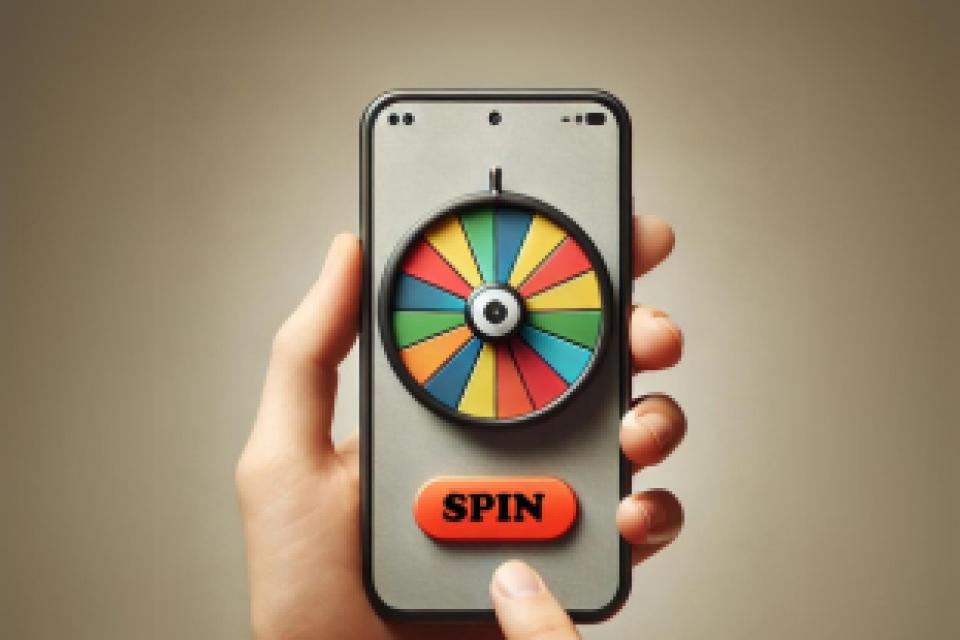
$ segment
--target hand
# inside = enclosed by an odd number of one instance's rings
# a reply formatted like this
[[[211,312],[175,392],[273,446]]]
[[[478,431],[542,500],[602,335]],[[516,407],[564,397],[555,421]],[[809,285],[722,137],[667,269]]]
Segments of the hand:
[[[443,638],[455,634],[459,640],[502,637],[493,625],[462,626],[387,624],[374,613],[364,594],[360,569],[358,437],[356,433],[334,446],[330,433],[337,382],[337,368],[352,346],[357,332],[362,257],[357,237],[345,233],[334,239],[319,279],[276,334],[255,426],[237,465],[236,478],[247,545],[252,624],[257,639],[334,639]],[[686,431],[685,417],[672,398],[657,394],[641,399],[624,417],[620,437],[622,448],[636,470],[662,461],[677,445]],[[615,515],[620,532],[633,546],[635,564],[661,549],[676,537],[682,524],[682,509],[671,493],[657,489],[624,498]],[[499,569],[491,586],[492,600],[507,638],[527,638],[537,624],[549,624],[551,629],[569,629],[568,637],[576,637],[571,624],[537,577],[541,589],[524,597],[510,597],[505,581],[526,566],[512,561]],[[662,311],[644,306],[634,308],[631,320],[631,349],[635,370],[660,369],[677,363],[682,350],[682,334]],[[673,249],[673,232],[667,224],[651,216],[635,217],[634,265],[636,277],[658,265]]]

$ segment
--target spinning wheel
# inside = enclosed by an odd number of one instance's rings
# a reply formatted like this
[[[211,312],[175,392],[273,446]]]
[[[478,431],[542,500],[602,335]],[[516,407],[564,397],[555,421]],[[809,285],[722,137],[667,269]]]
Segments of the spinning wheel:
[[[607,312],[611,307],[608,278],[596,248],[573,221],[549,205],[519,194],[500,193],[498,185],[489,193],[467,197],[429,217],[398,245],[383,275],[380,291],[380,331],[384,349],[397,375],[419,401],[444,416],[460,422],[489,425],[522,423],[550,412],[575,395],[601,357],[606,339]]]

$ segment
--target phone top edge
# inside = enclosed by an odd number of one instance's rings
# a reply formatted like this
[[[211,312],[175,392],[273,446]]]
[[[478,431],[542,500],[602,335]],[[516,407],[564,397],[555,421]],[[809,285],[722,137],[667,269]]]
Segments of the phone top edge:
[[[629,129],[631,125],[629,113],[621,100],[612,92],[598,88],[559,88],[517,89],[509,88],[483,89],[453,88],[451,89],[390,89],[378,95],[369,102],[362,112],[360,123],[362,130],[371,127],[380,112],[390,105],[402,101],[535,101],[562,101],[567,102],[580,101],[595,102],[608,108],[616,119],[619,127]]]

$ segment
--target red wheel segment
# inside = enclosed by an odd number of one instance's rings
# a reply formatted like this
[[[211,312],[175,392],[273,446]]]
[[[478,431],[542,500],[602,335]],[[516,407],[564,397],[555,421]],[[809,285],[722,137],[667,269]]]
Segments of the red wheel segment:
[[[510,346],[524,381],[536,408],[545,406],[560,396],[566,389],[568,385],[542,358],[519,338],[515,337],[510,340]]]
[[[437,252],[430,244],[424,241],[420,241],[413,247],[403,263],[402,270],[406,273],[424,281],[435,285],[459,296],[465,298],[470,295],[472,288]]]
[[[572,277],[592,268],[588,258],[574,238],[567,237],[544,261],[518,289],[518,293],[525,298],[531,296]]]
[[[522,415],[531,412],[534,408],[527,394],[522,380],[511,355],[507,344],[496,344],[496,405],[498,418],[507,418]]]

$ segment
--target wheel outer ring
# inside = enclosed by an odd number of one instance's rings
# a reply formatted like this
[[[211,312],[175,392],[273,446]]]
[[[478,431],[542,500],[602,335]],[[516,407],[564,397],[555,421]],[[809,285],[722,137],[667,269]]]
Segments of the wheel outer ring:
[[[591,380],[606,354],[608,338],[611,332],[611,312],[613,299],[609,277],[604,261],[591,240],[570,217],[547,203],[530,196],[506,191],[497,193],[485,191],[460,197],[442,206],[423,218],[410,229],[398,243],[386,263],[381,276],[377,298],[377,317],[381,343],[388,361],[397,377],[418,401],[440,416],[458,424],[488,427],[517,426],[535,423],[561,409]],[[409,249],[435,221],[444,216],[455,215],[483,207],[513,207],[542,214],[560,227],[580,245],[597,276],[601,299],[601,318],[599,334],[590,360],[577,380],[566,388],[560,396],[545,406],[520,416],[510,418],[480,417],[464,414],[443,404],[413,379],[403,362],[393,337],[392,314],[394,310],[391,303],[392,283],[401,273],[400,266]],[[465,300],[465,321],[468,316]]]

